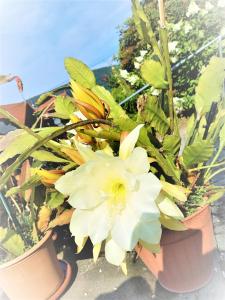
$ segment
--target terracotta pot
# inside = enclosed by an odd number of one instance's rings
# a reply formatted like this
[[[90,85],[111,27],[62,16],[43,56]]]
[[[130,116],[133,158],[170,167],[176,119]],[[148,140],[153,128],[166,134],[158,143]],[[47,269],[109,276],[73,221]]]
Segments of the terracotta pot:
[[[214,264],[214,256],[215,242],[210,208],[206,206],[197,211],[196,213],[188,217],[183,221],[188,229],[185,231],[178,232],[169,230],[163,230],[161,242],[161,249],[159,254],[153,254],[148,250],[140,246],[136,249],[138,254],[144,263],[155,276],[163,287],[170,291],[178,293],[192,292],[202,287],[208,283],[212,276]]]
[[[10,299],[11,300],[36,300],[57,299],[54,295],[59,295],[59,289],[61,293],[65,288],[65,280],[68,285],[68,273],[65,279],[65,273],[61,267],[60,261],[57,258],[53,242],[53,236],[50,230],[40,242],[39,242],[32,248],[22,255],[7,263],[0,265],[0,285],[3,290]]]

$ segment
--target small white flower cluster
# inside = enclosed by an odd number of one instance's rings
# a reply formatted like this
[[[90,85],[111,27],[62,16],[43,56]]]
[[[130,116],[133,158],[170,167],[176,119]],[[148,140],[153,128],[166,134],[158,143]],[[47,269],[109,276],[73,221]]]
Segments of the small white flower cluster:
[[[141,50],[140,52],[140,56],[136,57],[135,60],[134,65],[136,69],[140,69],[141,64],[144,59],[145,55],[149,52],[146,50]]]
[[[136,84],[136,83],[139,79],[139,77],[138,76],[134,74],[130,74],[127,70],[122,70],[121,68],[120,72],[120,76],[130,83],[132,86]]]
[[[191,1],[190,6],[189,4],[188,10],[186,14],[186,15],[188,18],[198,13],[200,10],[199,6],[197,5],[195,1]]]

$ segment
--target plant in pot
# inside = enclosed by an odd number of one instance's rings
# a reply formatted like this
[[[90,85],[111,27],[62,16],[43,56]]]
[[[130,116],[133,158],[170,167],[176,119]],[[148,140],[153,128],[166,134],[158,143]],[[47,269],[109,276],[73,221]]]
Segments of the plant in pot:
[[[44,101],[45,105],[40,109],[37,124],[32,128],[22,127],[28,136],[34,138],[29,146],[14,155],[18,156],[1,176],[0,185],[3,190],[12,175],[25,160],[30,158],[34,175],[39,175],[42,181],[49,180],[48,166],[42,163],[49,160],[53,156],[67,161],[57,162],[58,178],[46,193],[52,195],[56,194],[63,198],[63,203],[74,208],[70,222],[70,229],[78,246],[78,252],[82,250],[89,236],[93,244],[93,256],[96,261],[101,250],[104,246],[106,260],[119,267],[126,273],[126,253],[135,249],[150,269],[167,289],[179,292],[186,292],[201,287],[209,279],[213,265],[211,254],[215,246],[213,238],[212,222],[208,205],[223,195],[224,187],[212,185],[212,179],[224,169],[214,169],[225,164],[219,157],[224,145],[224,112],[223,103],[220,95],[224,78],[224,59],[213,57],[203,72],[196,90],[195,113],[188,121],[187,129],[179,128],[179,121],[173,108],[173,89],[170,62],[168,51],[167,34],[164,22],[162,5],[160,5],[161,24],[160,33],[160,46],[155,37],[150,24],[138,1],[133,0],[134,17],[139,34],[152,46],[153,54],[145,59],[141,67],[142,78],[159,91],[158,97],[145,92],[138,100],[138,114],[130,118],[105,88],[97,85],[93,72],[81,61],[71,58],[65,59],[65,65],[70,77],[70,90],[62,96],[51,93],[42,96],[38,101],[38,105]],[[59,126],[45,136],[41,136],[42,132],[47,132],[50,128],[35,128],[45,118],[60,118]],[[21,188],[27,189],[31,186],[25,184]],[[5,152],[14,139],[10,139]],[[11,121],[19,123],[8,115]],[[12,189],[7,195],[16,192]],[[218,139],[220,147],[216,149]],[[48,207],[48,196],[45,203]],[[188,258],[189,265],[185,263]]]

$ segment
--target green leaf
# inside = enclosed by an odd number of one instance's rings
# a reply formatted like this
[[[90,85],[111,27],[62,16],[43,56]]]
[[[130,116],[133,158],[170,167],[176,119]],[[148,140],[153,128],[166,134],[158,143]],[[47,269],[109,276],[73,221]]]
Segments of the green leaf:
[[[4,150],[0,155],[0,164],[4,163],[6,161],[10,158],[12,158],[17,155],[22,153],[26,150],[32,147],[37,141],[35,137],[30,135],[29,133],[22,129],[17,129],[16,131],[10,132],[6,135],[0,140],[0,151]],[[37,134],[41,137],[45,137],[47,136],[58,129],[57,127],[51,127],[47,128],[44,128]]]
[[[25,245],[21,237],[14,231],[6,228],[0,227],[0,242],[3,248],[4,249],[5,249],[11,254],[14,256],[18,256],[23,254],[25,250]]]
[[[54,116],[64,119],[70,119],[70,117],[76,110],[76,108],[74,102],[73,103],[72,98],[64,96],[57,96],[54,102],[55,106],[56,115],[55,113]]]
[[[177,155],[179,153],[181,142],[180,136],[176,135],[166,135],[163,141],[163,149],[166,154],[170,154]]]
[[[5,237],[7,238],[2,242],[4,248],[10,252],[12,254],[17,257],[23,254],[25,250],[25,245],[20,235],[16,234],[12,234],[9,238]]]
[[[69,57],[65,59],[64,64],[65,62],[65,67],[71,79],[72,79],[77,82],[81,85],[85,87],[90,89],[93,88],[96,84],[96,82],[94,74],[89,68],[88,66],[81,61],[71,57]]]
[[[32,176],[20,186],[10,188],[7,192],[6,195],[6,197],[12,196],[12,195],[20,193],[25,191],[36,186],[40,183],[40,179],[42,178],[36,174]]]
[[[145,80],[152,86],[158,89],[165,89],[168,87],[168,83],[169,82],[165,81],[165,76],[163,67],[160,62],[152,60],[145,60],[141,67],[141,74],[144,80]]]
[[[210,109],[213,102],[218,102],[220,99],[221,94],[224,80],[225,76],[225,58],[212,57],[208,65],[203,72],[199,80],[198,85],[196,89],[195,102],[195,106],[197,111],[199,115],[209,112]]]
[[[63,204],[64,200],[64,195],[63,195],[60,193],[56,191],[57,192],[49,192],[47,195],[47,204],[49,208],[54,209],[58,207]]]
[[[141,111],[139,111],[139,120],[140,122],[144,122],[148,124],[152,127],[156,129],[160,134],[164,136],[168,130],[169,128],[169,124],[165,115],[158,102],[158,101],[157,97],[153,96],[148,96],[146,101]]]
[[[161,214],[160,217],[160,221],[163,226],[168,229],[176,231],[183,231],[187,229],[184,224],[180,221],[170,217],[163,214]]]
[[[38,150],[30,154],[32,155],[30,156],[39,161],[46,162],[64,163],[68,163],[69,161],[65,159],[59,157],[48,151],[44,150]]]
[[[39,106],[40,105],[44,102],[49,98],[53,96],[51,92],[47,92],[49,93],[42,94],[36,101],[35,104]]]
[[[189,146],[187,146],[184,148],[183,155],[183,161],[186,168],[190,168],[193,165],[205,162],[209,160],[212,156],[214,151],[214,147],[212,142],[208,140],[203,140],[197,139],[199,140],[194,141],[194,143]]]
[[[176,204],[167,197],[166,197],[164,193],[161,193],[156,200],[156,202],[161,212],[168,216],[173,218],[177,220],[182,220],[184,217],[183,213],[181,211]]]

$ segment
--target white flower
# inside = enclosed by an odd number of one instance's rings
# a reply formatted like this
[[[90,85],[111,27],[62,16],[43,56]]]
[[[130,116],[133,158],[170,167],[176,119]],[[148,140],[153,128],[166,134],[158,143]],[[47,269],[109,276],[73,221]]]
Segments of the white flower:
[[[140,56],[143,57],[149,52],[146,50],[140,50]]]
[[[160,90],[156,89],[153,87],[150,88],[151,95],[156,96],[158,96],[160,94]]]
[[[121,266],[125,260],[126,251],[131,251],[140,239],[150,244],[158,244],[161,236],[161,225],[159,221],[160,212],[155,201],[161,190],[161,184],[159,180],[156,176],[149,172],[149,164],[146,150],[140,147],[134,148],[138,138],[140,130],[143,125],[138,125],[123,141],[120,146],[119,153],[119,157],[115,157],[102,152],[102,151],[93,152],[91,148],[85,147],[81,144],[77,144],[78,150],[86,162],[74,171],[69,172],[58,180],[55,185],[56,189],[65,195],[69,196],[69,202],[75,209],[71,220],[70,229],[79,247],[82,248],[84,242],[89,235],[94,246],[95,252],[100,249],[101,242],[106,240],[105,251],[106,260],[115,265]]]
[[[171,58],[171,62],[174,63],[176,63],[178,61],[178,57],[176,56],[172,56]]]
[[[217,3],[218,7],[225,7],[225,0],[219,0]]]
[[[143,56],[139,56],[135,58],[136,61],[140,63],[143,61],[144,57]]]
[[[196,1],[191,1],[190,6],[189,4],[188,10],[186,14],[187,17],[189,17],[196,14],[200,11],[200,9],[196,3],[194,2]]]
[[[185,22],[184,29],[185,34],[186,34],[191,31],[189,30],[192,30],[192,26],[187,22]]]
[[[130,84],[133,85],[139,80],[139,77],[137,75],[133,74],[134,75],[129,76],[127,79]]]
[[[140,65],[141,67],[140,63],[136,62],[134,62],[134,66],[136,69],[140,69]]]
[[[126,78],[130,75],[129,74],[127,70],[122,70],[121,68],[120,73],[121,77],[125,79],[128,79]]]
[[[205,9],[207,12],[214,8],[214,7],[208,0],[205,4]]]
[[[176,47],[178,43],[178,41],[172,41],[174,42],[169,42],[168,45],[169,51],[170,53],[175,51],[176,49]]]

